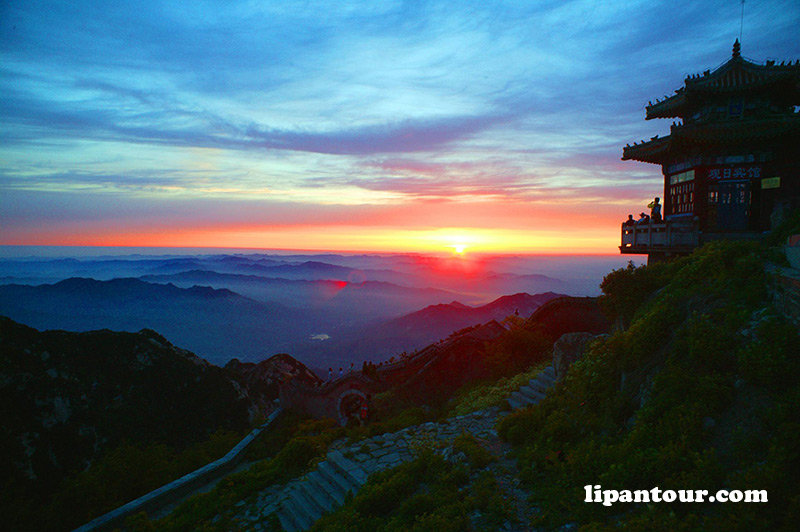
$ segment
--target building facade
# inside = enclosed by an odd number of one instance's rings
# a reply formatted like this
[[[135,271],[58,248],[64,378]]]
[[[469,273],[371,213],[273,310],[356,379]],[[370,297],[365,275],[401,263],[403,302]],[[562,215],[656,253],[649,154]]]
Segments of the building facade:
[[[674,120],[669,135],[625,146],[622,159],[661,165],[664,181],[662,198],[664,222],[622,227],[621,253],[648,254],[651,259],[686,253],[707,241],[722,238],[756,238],[779,223],[788,211],[800,206],[800,61],[778,64],[774,60],[759,64],[742,57],[738,39],[733,46],[732,57],[716,69],[687,77],[682,86],[671,96],[649,103],[646,109],[646,119],[665,118]]]

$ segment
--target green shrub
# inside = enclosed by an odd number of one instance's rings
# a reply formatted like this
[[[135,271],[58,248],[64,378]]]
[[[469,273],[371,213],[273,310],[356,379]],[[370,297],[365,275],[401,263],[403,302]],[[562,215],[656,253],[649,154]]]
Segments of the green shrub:
[[[234,528],[233,519],[238,510],[237,503],[272,485],[282,483],[300,475],[325,454],[330,443],[343,436],[344,430],[331,420],[306,420],[291,417],[287,425],[282,425],[272,437],[276,439],[266,446],[272,446],[276,440],[290,438],[273,457],[260,461],[244,471],[230,475],[220,481],[212,491],[190,497],[182,503],[169,516],[155,522],[138,517],[131,519],[127,526],[133,532],[145,532],[153,528],[163,532],[205,530],[225,531]]]
[[[466,456],[469,463],[473,468],[480,469],[484,468],[495,459],[485,448],[480,445],[474,436],[465,432],[454,439],[453,446],[453,452],[456,453],[462,452]]]
[[[489,374],[492,379],[512,376],[533,365],[539,364],[551,356],[553,340],[543,332],[535,328],[523,327],[512,328],[487,345],[486,363]]]
[[[800,474],[800,426],[796,413],[800,404],[800,382],[797,369],[798,333],[793,326],[770,310],[762,250],[755,243],[715,242],[697,250],[692,256],[669,263],[640,268],[630,267],[610,273],[603,282],[603,306],[612,316],[625,318],[630,327],[590,346],[582,360],[575,363],[561,386],[535,407],[511,414],[498,424],[498,434],[517,448],[523,480],[534,494],[533,503],[542,510],[534,525],[552,529],[577,520],[583,530],[605,530],[603,523],[615,522],[615,528],[627,530],[789,530],[796,524],[788,519],[799,506],[795,488],[786,480]],[[771,512],[766,505],[615,504],[612,508],[582,503],[581,486],[598,483],[605,488],[628,489],[717,489],[734,486],[769,490]]]
[[[452,398],[448,406],[448,414],[452,416],[462,415],[495,406],[502,406],[511,394],[540,373],[551,361],[545,360],[531,366],[525,371],[510,377],[502,377],[494,381],[476,383],[461,390]]]
[[[60,528],[65,523],[81,524],[135,499],[223,456],[241,439],[241,434],[221,430],[214,433],[206,440],[179,452],[165,444],[137,445],[126,441],[109,451],[88,469],[64,480],[51,502],[40,514],[50,516],[53,528]]]
[[[354,497],[332,513],[322,517],[310,530],[318,532],[323,531],[403,532],[410,531],[459,531],[471,529],[469,515],[482,504],[469,490],[469,474],[462,468],[453,465],[431,452],[424,452],[415,460],[373,475]]]
[[[800,338],[795,328],[784,318],[773,316],[758,324],[755,331],[756,339],[741,348],[737,353],[738,365],[743,376],[751,382],[758,385],[776,387],[780,389],[798,382],[797,373],[794,369],[800,356]]]

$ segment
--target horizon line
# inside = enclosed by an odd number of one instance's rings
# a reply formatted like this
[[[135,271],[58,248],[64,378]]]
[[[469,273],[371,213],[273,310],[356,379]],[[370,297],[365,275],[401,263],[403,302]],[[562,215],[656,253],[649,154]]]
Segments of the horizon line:
[[[42,255],[23,255],[19,253],[27,250],[58,251],[80,250],[111,251],[112,253],[96,254],[80,254],[80,256],[127,255],[183,255],[214,254],[206,252],[226,251],[222,254],[254,254],[258,253],[292,255],[303,255],[307,254],[324,255],[346,254],[351,255],[405,255],[458,257],[454,252],[438,251],[391,251],[369,250],[333,249],[243,247],[213,246],[204,247],[190,246],[141,246],[105,245],[11,244],[0,244],[0,258],[38,258]],[[561,257],[600,257],[619,256],[618,252],[610,251],[606,253],[589,252],[583,253],[547,252],[546,251],[530,253],[475,251],[466,253],[466,257],[473,256],[483,257],[492,256],[517,256],[530,257],[534,256]],[[47,253],[47,257],[64,256]],[[129,250],[125,252],[112,252],[116,250]],[[155,253],[162,250],[170,251],[165,253]],[[7,253],[12,250],[18,253]]]

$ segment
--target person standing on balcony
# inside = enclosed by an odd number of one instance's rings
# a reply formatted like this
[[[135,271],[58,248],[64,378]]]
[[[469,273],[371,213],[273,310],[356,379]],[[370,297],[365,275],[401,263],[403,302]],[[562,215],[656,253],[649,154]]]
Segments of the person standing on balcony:
[[[637,223],[636,222],[633,218],[633,215],[629,213],[628,218],[624,223],[625,226],[633,226]]]
[[[647,205],[651,210],[651,215],[650,213],[651,218],[654,223],[661,223],[662,221],[660,199],[659,197],[656,197],[653,202]]]

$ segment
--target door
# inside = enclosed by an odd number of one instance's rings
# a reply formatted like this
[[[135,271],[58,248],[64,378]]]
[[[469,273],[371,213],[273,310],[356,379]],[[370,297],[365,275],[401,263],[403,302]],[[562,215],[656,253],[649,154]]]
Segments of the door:
[[[750,185],[749,181],[720,181],[718,185],[717,220],[717,231],[743,231],[748,229],[750,203]]]

